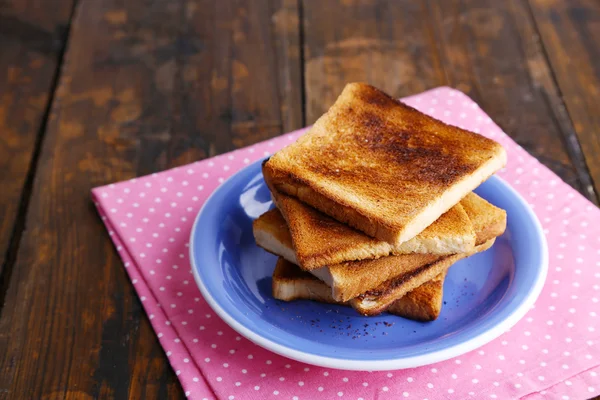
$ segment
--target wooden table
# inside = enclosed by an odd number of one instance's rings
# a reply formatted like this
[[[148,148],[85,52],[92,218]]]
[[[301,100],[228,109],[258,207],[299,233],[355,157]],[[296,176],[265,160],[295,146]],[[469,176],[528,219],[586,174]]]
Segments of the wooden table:
[[[448,84],[469,94],[515,140],[590,200],[597,202],[600,185],[600,2],[592,0],[562,1],[539,0],[489,1],[345,1],[335,2],[279,0],[253,2],[188,0],[0,0],[0,255],[0,398],[175,398],[184,396],[90,199],[90,188],[181,165],[251,144],[312,123],[332,103],[347,81],[367,81],[399,97]]]

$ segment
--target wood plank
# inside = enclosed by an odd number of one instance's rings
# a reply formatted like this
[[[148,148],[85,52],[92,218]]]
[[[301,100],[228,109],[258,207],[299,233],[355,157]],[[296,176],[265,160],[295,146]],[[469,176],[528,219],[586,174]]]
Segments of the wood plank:
[[[0,321],[0,389],[10,397],[19,395],[25,398],[62,397],[163,398],[182,397],[181,390],[150,328],[121,263],[91,203],[89,191],[92,187],[193,161],[280,134],[285,129],[297,128],[301,122],[300,72],[291,55],[298,54],[292,2],[277,1],[249,6],[241,1],[158,1],[81,0],[75,15],[64,67],[42,149],[21,245],[5,299],[6,303]],[[285,14],[283,22],[277,17]]]
[[[409,1],[348,1],[329,3],[325,8],[318,0],[303,1],[306,107],[307,123],[311,124],[328,109],[340,93],[347,82],[364,81],[382,89],[392,95],[400,97],[416,93],[443,83],[443,77],[436,54],[431,45],[430,34],[427,28],[428,11],[422,3]]]
[[[450,84],[464,91],[477,101],[481,106],[508,134],[533,155],[577,189],[582,190],[580,179],[572,165],[568,152],[564,150],[565,144],[553,107],[547,100],[557,95],[551,81],[549,68],[544,62],[542,50],[531,35],[533,28],[521,1],[500,2],[486,0],[478,1],[430,3],[441,58]]]
[[[0,275],[6,262],[11,262],[8,252],[11,241],[15,247],[22,227],[16,228],[21,221],[18,217],[26,208],[30,183],[28,176],[40,137],[39,133],[44,122],[66,34],[64,28],[69,21],[73,0],[56,1],[52,4],[40,1],[28,2],[12,0],[3,2],[0,6],[0,98],[0,183],[3,192],[0,201]]]
[[[450,85],[467,93],[516,141],[570,184],[580,191],[584,189],[582,182],[586,177],[578,174],[565,147],[562,127],[571,123],[561,119],[556,107],[557,94],[548,66],[544,61],[541,47],[529,34],[533,27],[521,2],[471,1],[455,1],[422,3],[406,1],[346,1],[322,7],[318,1],[306,0],[304,6],[305,57],[307,122],[312,122],[326,110],[348,81],[367,81],[398,97],[415,93],[435,86]]]
[[[579,0],[568,2],[531,0],[530,5],[537,25],[538,31],[550,62],[567,112],[573,122],[580,148],[592,178],[596,194],[600,194],[600,116],[598,112],[600,108],[600,49],[597,44],[600,33],[600,5],[597,1]]]
[[[520,0],[497,2],[492,0],[462,2],[431,2],[431,9],[442,61],[450,84],[464,90],[480,104],[508,134],[533,155],[592,201],[596,196],[587,190],[589,178],[587,171],[578,167],[576,153],[571,141],[573,127],[571,121],[562,111],[560,97],[542,48],[535,34],[535,27],[524,2]]]

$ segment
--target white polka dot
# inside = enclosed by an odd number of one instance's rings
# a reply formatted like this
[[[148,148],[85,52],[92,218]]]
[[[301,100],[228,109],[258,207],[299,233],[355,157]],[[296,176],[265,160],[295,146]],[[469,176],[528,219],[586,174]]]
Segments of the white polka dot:
[[[389,391],[389,388],[386,386],[385,386],[381,389],[385,392]]]

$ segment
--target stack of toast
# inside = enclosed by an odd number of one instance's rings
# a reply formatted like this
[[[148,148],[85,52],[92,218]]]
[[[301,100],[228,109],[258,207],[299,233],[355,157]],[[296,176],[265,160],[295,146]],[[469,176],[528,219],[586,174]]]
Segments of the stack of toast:
[[[436,320],[441,310],[444,280],[449,267],[459,260],[490,248],[506,226],[506,213],[472,192],[482,182],[506,164],[506,153],[499,144],[480,135],[446,124],[409,107],[367,84],[354,83],[347,85],[335,103],[315,124],[310,131],[263,163],[263,174],[276,207],[254,221],[253,230],[257,245],[279,256],[273,275],[273,297],[282,300],[308,299],[321,302],[349,305],[363,315],[377,315],[385,311],[407,318],[424,321]]]

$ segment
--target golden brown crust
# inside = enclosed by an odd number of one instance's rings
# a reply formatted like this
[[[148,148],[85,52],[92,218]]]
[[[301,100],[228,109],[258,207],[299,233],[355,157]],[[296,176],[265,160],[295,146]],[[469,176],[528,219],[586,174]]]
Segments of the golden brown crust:
[[[447,125],[397,101],[371,86],[363,84],[349,84],[329,111],[318,120],[310,131],[293,144],[275,154],[264,165],[263,172],[272,187],[296,197],[325,213],[370,235],[391,243],[400,243],[413,237],[456,203],[462,197],[504,164],[505,152],[499,144],[474,133]]]
[[[275,203],[287,222],[297,259],[301,268],[308,270],[349,261],[378,258],[392,254],[400,254],[421,253],[447,255],[471,250],[475,244],[475,236],[470,219],[462,206],[458,204],[445,213],[435,222],[414,238],[397,246],[368,236],[324,214],[292,197],[274,190],[272,196]]]
[[[333,299],[330,288],[323,282],[289,262],[280,257],[277,262],[272,283],[274,297],[280,300],[289,301],[304,299],[336,304],[348,305],[348,302],[338,302]],[[431,321],[437,318],[441,310],[443,294],[443,284],[445,277],[445,272],[416,288],[391,304],[386,311],[405,318],[421,321]]]

